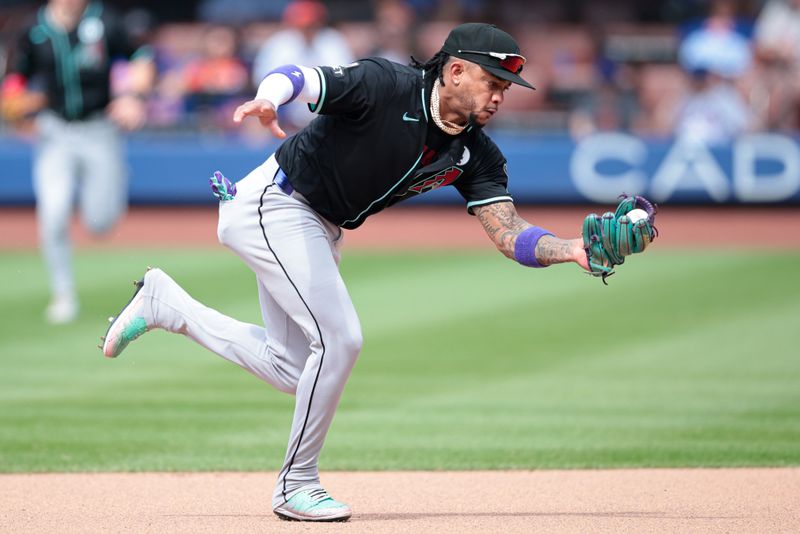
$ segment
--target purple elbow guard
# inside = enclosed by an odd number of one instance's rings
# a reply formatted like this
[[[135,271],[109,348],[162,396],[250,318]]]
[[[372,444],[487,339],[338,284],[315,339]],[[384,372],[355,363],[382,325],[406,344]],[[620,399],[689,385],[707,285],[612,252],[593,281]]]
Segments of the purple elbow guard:
[[[303,71],[296,65],[288,64],[276,68],[269,72],[265,78],[273,74],[281,74],[287,77],[291,81],[293,88],[292,94],[288,101],[283,104],[291,102],[299,95],[303,88],[305,83]]]
[[[540,238],[546,235],[554,235],[550,232],[537,226],[534,226],[522,232],[516,239],[514,255],[517,262],[523,265],[538,268],[547,266],[539,264],[536,258],[535,253],[536,246]]]

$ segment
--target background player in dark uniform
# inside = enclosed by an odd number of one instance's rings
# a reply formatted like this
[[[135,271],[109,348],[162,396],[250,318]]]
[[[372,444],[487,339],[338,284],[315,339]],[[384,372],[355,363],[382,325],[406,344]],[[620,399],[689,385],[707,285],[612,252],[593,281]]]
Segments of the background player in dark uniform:
[[[449,184],[457,188],[500,252],[526,266],[539,267],[571,261],[588,268],[582,239],[563,240],[519,218],[508,191],[505,159],[499,149],[481,129],[498,110],[511,83],[531,87],[520,75],[525,60],[512,36],[486,23],[456,26],[437,55],[429,63],[404,66],[375,57],[344,66],[311,68],[289,64],[275,69],[262,81],[255,99],[238,107],[233,119],[237,122],[254,115],[279,138],[286,137],[276,120],[276,107],[298,98],[321,116],[280,146],[275,155],[234,185],[217,172],[210,182],[220,201],[218,237],[255,272],[265,326],[242,323],[199,304],[160,269],[148,270],[131,301],[108,328],[102,348],[106,356],[115,357],[135,338],[155,327],[181,333],[297,399],[289,445],[273,496],[273,509],[281,518],[314,521],[346,520],[352,514],[350,507],[331,498],[319,483],[318,458],[341,394],[362,346],[360,323],[337,267],[343,230],[358,227],[369,215],[406,198]]]
[[[78,312],[78,300],[75,291],[70,258],[69,225],[76,189],[84,224],[94,233],[106,232],[124,212],[127,202],[127,179],[122,144],[117,128],[134,129],[143,125],[146,109],[142,98],[151,86],[154,70],[147,49],[136,49],[124,27],[101,3],[84,0],[50,0],[20,36],[2,90],[3,111],[7,118],[13,120],[44,107],[36,119],[38,143],[34,164],[34,184],[41,244],[49,273],[52,299],[46,310],[46,318],[52,323],[65,323],[75,318]],[[110,84],[112,62],[117,59],[130,60],[127,92],[112,98]]]

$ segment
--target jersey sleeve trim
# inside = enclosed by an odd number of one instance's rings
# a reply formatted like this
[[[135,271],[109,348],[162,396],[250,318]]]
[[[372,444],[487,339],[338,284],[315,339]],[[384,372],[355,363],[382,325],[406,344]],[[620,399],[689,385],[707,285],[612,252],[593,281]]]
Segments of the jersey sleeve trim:
[[[482,200],[469,202],[467,205],[467,210],[472,213],[473,208],[494,203],[502,202],[507,201],[513,201],[512,197],[508,195],[503,195],[505,196],[500,196]]]
[[[320,113],[324,103],[326,95],[326,80],[324,75],[322,71],[318,66],[313,69],[317,72],[320,79],[320,87],[321,85],[320,95],[319,99],[316,104],[308,104],[309,110],[315,113]]]
[[[421,89],[421,97],[422,109],[427,123],[429,120],[429,115],[428,115],[424,83]],[[423,81],[425,76],[425,72],[423,69],[422,71],[422,75]]]

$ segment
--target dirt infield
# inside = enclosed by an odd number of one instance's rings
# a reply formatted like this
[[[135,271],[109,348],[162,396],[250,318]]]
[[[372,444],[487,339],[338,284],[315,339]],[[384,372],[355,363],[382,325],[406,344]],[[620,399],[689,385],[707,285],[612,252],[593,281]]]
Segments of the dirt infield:
[[[654,247],[709,247],[788,249],[800,249],[800,208],[792,207],[770,208],[759,207],[745,208],[713,207],[703,208],[666,207],[661,209],[656,220],[660,235]],[[458,206],[450,208],[404,207],[385,211],[372,217],[360,228],[346,233],[346,248],[380,248],[389,250],[401,248],[464,248],[492,246],[477,221]],[[216,209],[211,207],[195,208],[134,208],[110,234],[101,239],[92,238],[75,219],[71,232],[78,246],[122,248],[133,246],[216,246]],[[30,208],[1,208],[0,213],[0,249],[30,249],[37,246],[35,213]],[[521,207],[523,217],[564,237],[577,236],[584,215],[598,207],[548,207]]]
[[[356,513],[349,523],[314,525],[279,521],[268,507],[275,473],[163,474],[120,474],[0,475],[0,523],[4,533],[98,532],[175,533],[306,532],[430,533],[631,532],[771,533],[800,531],[800,468],[785,469],[536,471],[490,472],[441,472],[325,473],[322,480],[335,496],[352,504]]]

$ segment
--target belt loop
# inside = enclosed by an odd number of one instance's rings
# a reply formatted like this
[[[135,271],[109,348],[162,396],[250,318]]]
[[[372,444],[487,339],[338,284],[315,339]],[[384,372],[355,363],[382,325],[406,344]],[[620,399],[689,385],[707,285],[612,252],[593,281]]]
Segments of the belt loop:
[[[288,196],[292,196],[294,189],[284,171],[280,167],[276,174],[274,179],[274,183]]]

